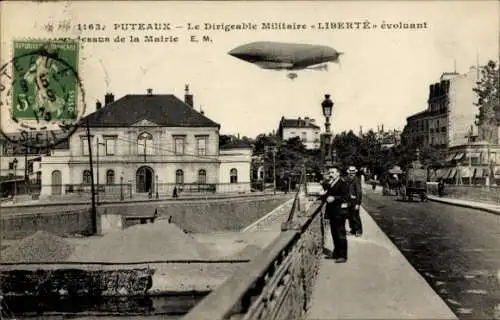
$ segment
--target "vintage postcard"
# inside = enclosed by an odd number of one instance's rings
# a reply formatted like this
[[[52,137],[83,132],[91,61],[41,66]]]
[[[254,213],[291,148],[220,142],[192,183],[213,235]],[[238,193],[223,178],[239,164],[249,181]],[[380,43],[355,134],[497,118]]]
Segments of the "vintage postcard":
[[[75,317],[79,318],[248,319],[500,319],[500,194],[499,1],[85,1],[4,1],[0,2],[0,319]]]

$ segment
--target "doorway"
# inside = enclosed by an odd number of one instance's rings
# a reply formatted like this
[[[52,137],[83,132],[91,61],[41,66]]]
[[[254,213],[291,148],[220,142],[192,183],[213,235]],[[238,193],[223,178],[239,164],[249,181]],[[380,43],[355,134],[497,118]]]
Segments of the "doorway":
[[[52,172],[51,179],[51,184],[52,190],[51,194],[54,195],[61,195],[62,193],[62,182],[61,171],[57,170],[55,170]]]
[[[153,181],[154,173],[152,168],[145,166],[143,166],[138,169],[136,173],[136,192],[139,193],[144,193],[153,192]]]

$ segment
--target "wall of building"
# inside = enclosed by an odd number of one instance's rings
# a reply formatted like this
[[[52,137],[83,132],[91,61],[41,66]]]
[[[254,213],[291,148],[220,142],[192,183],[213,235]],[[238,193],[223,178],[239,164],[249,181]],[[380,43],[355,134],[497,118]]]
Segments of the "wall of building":
[[[320,129],[305,127],[298,127],[296,128],[283,128],[283,140],[287,140],[294,137],[298,137],[301,138],[307,149],[320,149]]]
[[[251,159],[252,149],[232,149],[228,150],[220,150],[220,160],[219,181],[218,192],[250,192],[251,186]],[[233,168],[237,170],[237,183],[231,183],[231,177],[230,173]]]
[[[468,73],[456,76],[450,79],[449,106],[449,113],[448,117],[449,125],[448,146],[452,147],[468,143],[468,139],[467,136],[472,125],[474,125],[475,117],[478,112],[478,108],[473,104],[476,100],[473,89],[476,85],[477,77],[477,72],[475,68],[471,68]]]
[[[447,114],[439,114],[441,115],[431,116],[428,119],[428,137],[427,141],[429,146],[440,147],[446,147],[448,140],[447,135],[448,137],[448,131]]]
[[[229,178],[221,176],[220,167],[218,132],[217,128],[147,127],[144,121],[139,126],[133,126],[126,128],[92,128],[92,149],[94,176],[94,183],[104,185],[107,181],[107,170],[114,170],[114,183],[119,185],[121,176],[125,184],[131,184],[133,192],[136,193],[136,174],[138,169],[145,166],[153,170],[154,186],[157,182],[158,193],[171,193],[176,182],[176,170],[182,170],[184,175],[184,183],[199,183],[198,173],[202,169],[206,171],[206,184],[229,183]],[[89,158],[86,147],[86,131],[83,127],[71,137],[69,151],[54,151],[51,156],[42,158],[42,195],[52,195],[52,173],[56,170],[61,171],[62,185],[78,185],[83,183],[83,174],[85,170],[89,170]],[[233,163],[237,164],[240,177],[245,177],[249,175],[250,165],[250,150],[242,153],[226,153],[223,160],[229,167]],[[145,155],[142,146],[138,148],[137,137],[144,132],[151,134],[153,138],[152,146]],[[174,136],[185,136],[184,154],[176,154]],[[207,136],[206,154],[197,153],[197,136]],[[115,147],[112,154],[106,154],[105,138],[115,136]],[[249,191],[250,187],[240,186],[241,191]]]

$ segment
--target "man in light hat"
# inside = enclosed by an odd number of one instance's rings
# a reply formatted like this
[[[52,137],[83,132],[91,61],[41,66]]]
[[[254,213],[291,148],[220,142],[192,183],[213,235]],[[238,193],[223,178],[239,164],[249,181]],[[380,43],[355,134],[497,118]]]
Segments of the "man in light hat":
[[[357,171],[356,167],[350,166],[347,171],[348,176],[347,181],[349,185],[349,198],[350,196],[348,222],[349,220],[350,233],[358,237],[362,235],[362,224],[360,216],[360,207],[362,200],[362,190],[360,181],[356,175]]]
[[[330,180],[324,182],[321,194],[321,198],[325,206],[325,218],[329,221],[333,244],[333,253],[329,258],[334,259],[336,263],[343,263],[347,262],[348,254],[348,246],[345,227],[349,204],[349,186],[340,176],[340,168],[336,166],[332,166],[328,168],[328,179]]]

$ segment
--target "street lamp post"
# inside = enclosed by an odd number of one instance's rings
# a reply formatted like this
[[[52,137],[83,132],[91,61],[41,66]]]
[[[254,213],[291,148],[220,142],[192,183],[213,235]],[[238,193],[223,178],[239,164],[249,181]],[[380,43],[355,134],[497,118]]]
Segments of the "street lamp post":
[[[123,185],[123,174],[120,178],[120,200],[122,201],[124,200]]]
[[[14,180],[14,192],[13,196],[15,197],[17,193],[17,185],[16,181],[17,177],[17,167],[18,161],[16,157],[13,161]]]
[[[321,103],[323,114],[325,118],[325,126],[324,143],[324,149],[323,147],[324,153],[324,161],[329,165],[332,161],[331,154],[332,156],[332,135],[330,127],[330,118],[332,114],[334,104],[330,98],[330,94],[325,94],[323,102]]]
[[[156,192],[156,199],[159,199],[158,186],[159,188],[158,181],[158,175],[156,175],[156,182],[155,186]]]

